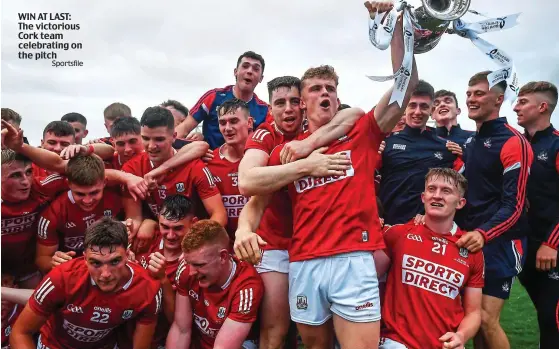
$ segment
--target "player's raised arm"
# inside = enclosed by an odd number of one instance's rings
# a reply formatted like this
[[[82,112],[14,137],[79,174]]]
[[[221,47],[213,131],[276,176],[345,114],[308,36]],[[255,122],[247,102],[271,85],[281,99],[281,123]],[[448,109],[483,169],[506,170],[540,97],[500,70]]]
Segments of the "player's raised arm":
[[[195,141],[189,144],[188,144],[183,147],[172,157],[164,162],[159,166],[155,168],[145,175],[144,177],[149,183],[149,179],[153,179],[156,180],[160,177],[165,175],[169,171],[180,166],[185,164],[195,159],[203,157],[209,149],[209,144],[203,141]]]
[[[166,346],[169,348],[189,348],[191,343],[192,321],[193,316],[191,304],[188,296],[182,295],[177,291],[176,297],[174,321],[173,322],[167,338]]]

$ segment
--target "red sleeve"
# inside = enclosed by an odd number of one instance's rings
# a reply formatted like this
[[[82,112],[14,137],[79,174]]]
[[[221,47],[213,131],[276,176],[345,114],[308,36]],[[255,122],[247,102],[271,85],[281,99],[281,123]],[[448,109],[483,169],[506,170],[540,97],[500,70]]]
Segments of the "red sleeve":
[[[210,108],[211,108],[216,96],[216,88],[205,93],[191,109],[189,114],[198,122],[204,121],[208,117]]]
[[[28,304],[33,311],[41,316],[48,317],[52,314],[63,304],[65,299],[64,282],[59,268],[54,268],[45,276],[42,282],[38,285],[33,294],[29,299]]]
[[[40,180],[35,177],[33,178],[34,182],[33,185],[34,189],[42,195],[52,199],[62,192],[69,190],[67,183],[64,177],[59,174],[52,174]]]
[[[200,160],[195,160],[192,164],[193,167],[192,174],[194,177],[194,185],[199,196],[203,200],[216,195],[220,193],[215,183],[212,174],[208,167]]]
[[[474,288],[480,288],[484,287],[485,265],[483,252],[478,252],[473,255],[474,259],[472,264],[470,267],[470,273],[471,273],[466,286]]]
[[[356,126],[358,125],[361,120],[367,120],[369,128],[368,133],[370,140],[374,144],[376,149],[380,148],[380,143],[387,137],[388,133],[383,133],[380,129],[378,125],[377,121],[375,117],[375,109],[373,108],[364,116],[357,121]]]
[[[161,310],[162,294],[162,289],[158,287],[158,290],[152,298],[148,305],[141,311],[137,318],[138,323],[145,324],[149,324],[157,321],[158,315]]]
[[[273,126],[264,122],[252,135],[247,141],[245,148],[245,152],[249,149],[257,149],[266,152],[269,156],[276,145],[275,133],[273,130]]]
[[[63,197],[61,196],[49,205],[41,214],[38,221],[38,232],[37,230],[38,237],[37,242],[42,245],[51,246],[59,244],[59,238],[57,229],[59,222],[59,218],[64,215],[63,213],[65,209],[62,204]]]
[[[384,241],[386,246],[384,251],[388,255],[391,260],[392,258],[392,252],[397,242],[400,235],[405,233],[399,227],[403,226],[401,225],[394,225],[396,226],[392,226],[384,228],[383,229],[383,235]]]
[[[459,157],[457,157],[453,164],[453,169],[458,172],[461,173],[464,171],[464,164],[463,160]]]
[[[180,262],[176,272],[175,279],[176,289],[179,294],[183,296],[188,297],[189,285],[188,281],[189,277],[189,273],[188,266],[184,259],[180,261]]]
[[[248,277],[238,284],[235,289],[228,318],[238,322],[249,323],[256,321],[258,310],[263,294],[263,284],[259,275],[255,274]]]
[[[284,145],[282,143],[282,145],[275,147],[271,154],[270,153],[270,157],[268,161],[268,166],[274,166],[281,165],[280,153],[283,148]]]
[[[121,169],[121,171],[125,172],[130,173],[143,178],[144,174],[142,173],[141,166],[141,156],[135,156],[124,164]]]

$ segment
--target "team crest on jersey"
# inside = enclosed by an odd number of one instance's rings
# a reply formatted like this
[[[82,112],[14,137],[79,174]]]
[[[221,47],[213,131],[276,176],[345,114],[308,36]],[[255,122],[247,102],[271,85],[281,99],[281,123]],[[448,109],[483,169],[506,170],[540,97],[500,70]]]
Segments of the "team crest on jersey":
[[[465,146],[470,143],[472,142],[473,137],[471,136],[468,138],[467,139],[464,144]]]
[[[177,192],[181,193],[185,191],[185,188],[184,183],[180,182],[176,184],[176,188]]]
[[[226,308],[224,307],[219,307],[217,315],[218,318],[223,319],[225,316]]]
[[[297,301],[296,305],[297,309],[301,310],[305,310],[308,308],[307,297],[304,295],[298,295],[297,297]]]
[[[206,300],[204,300],[204,304],[207,306],[209,306],[209,302]]]
[[[488,138],[484,141],[484,147],[489,148],[491,148],[492,142],[491,144],[491,140],[492,139]]]
[[[11,326],[7,326],[5,329],[4,333],[5,337],[9,337],[11,333]]]
[[[548,157],[547,152],[543,151],[539,154],[538,153],[537,159],[540,161],[544,161],[544,162],[548,160]]]
[[[125,310],[122,315],[122,319],[126,320],[131,318],[133,313],[133,310],[131,309],[127,309],[129,310]]]
[[[440,159],[438,160],[443,160],[443,154],[440,152],[435,152],[434,154],[435,158]]]
[[[112,210],[108,209],[110,210],[104,210],[104,216],[107,217],[111,217],[112,215]]]
[[[467,249],[462,247],[462,248],[459,249],[459,255],[464,258],[467,258],[468,256],[468,251]]]
[[[362,241],[364,242],[368,242],[369,240],[369,235],[367,231],[362,231]]]

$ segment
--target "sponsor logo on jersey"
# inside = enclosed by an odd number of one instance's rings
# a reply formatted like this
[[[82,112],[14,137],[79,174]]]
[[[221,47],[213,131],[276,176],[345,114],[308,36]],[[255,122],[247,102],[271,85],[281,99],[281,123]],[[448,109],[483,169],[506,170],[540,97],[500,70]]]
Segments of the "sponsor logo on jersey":
[[[111,217],[112,215],[112,210],[108,209],[109,210],[104,210],[104,216],[107,217]]]
[[[345,142],[349,141],[349,139],[347,135],[345,135],[343,136],[339,138],[338,137],[338,141],[342,142],[347,141]]]
[[[369,308],[371,308],[375,305],[371,302],[367,302],[367,303],[360,305],[356,306],[355,309],[356,310],[358,311],[361,310]]]
[[[67,306],[67,310],[74,313],[82,313],[83,315],[83,310],[80,306],[76,306],[72,304],[70,304]]]
[[[355,170],[351,164],[350,169],[346,170],[344,175],[340,176],[315,177],[309,176],[303,177],[294,182],[294,185],[298,193],[302,193],[306,191],[314,188],[319,187],[339,181],[345,179],[349,177],[353,177],[355,173]],[[351,151],[349,150],[337,152],[340,153],[345,153],[351,161]]]
[[[128,310],[124,310],[124,312],[122,314],[122,319],[126,320],[131,318],[133,313],[133,310],[131,309],[126,309]]]
[[[434,236],[430,238],[432,238],[433,242],[434,241],[444,244],[448,244],[448,240],[444,238]]]
[[[98,307],[96,306],[95,305],[94,310],[99,312],[108,313],[110,314],[111,312],[111,308],[105,307],[107,308]]]
[[[184,192],[185,190],[185,186],[183,182],[178,182],[180,183],[176,183],[176,191],[180,193]]]
[[[437,294],[454,300],[459,294],[465,278],[463,274],[451,268],[414,256],[404,254],[402,264],[402,283],[420,288],[429,292]]]
[[[68,229],[75,228],[77,227],[75,223],[71,222],[67,222],[65,226],[67,230]]]
[[[440,152],[435,152],[434,154],[435,158],[440,159],[438,160],[443,160],[443,154]]]
[[[467,249],[463,247],[462,246],[459,250],[459,255],[464,258],[467,258],[469,254],[469,253]]]
[[[409,233],[406,237],[407,239],[419,242],[423,242],[422,238],[421,236]]]
[[[217,315],[218,318],[223,319],[225,317],[226,309],[225,307],[219,307]]]
[[[234,217],[239,217],[240,213],[242,209],[250,198],[242,195],[222,195],[223,204],[227,212],[227,216],[231,218]]]
[[[38,213],[34,211],[34,213],[24,215],[11,218],[1,219],[1,235],[5,235],[19,233],[27,229],[31,229],[36,220]]]
[[[207,319],[200,316],[196,314],[192,314],[194,315],[194,321],[197,326],[202,333],[212,338],[216,337],[219,330],[220,329],[214,329],[209,327],[209,322]]]
[[[64,240],[64,244],[67,249],[72,250],[82,250],[83,248],[84,237],[83,236],[80,236],[76,237],[65,237]]]
[[[90,342],[88,343],[96,342],[102,339],[112,332],[113,327],[105,329],[100,330],[94,329],[78,326],[64,319],[63,326],[69,336],[80,342]]]
[[[195,291],[191,290],[189,290],[189,296],[190,296],[197,301],[199,300],[199,296],[198,295]]]
[[[406,148],[406,145],[398,144],[393,144],[393,149],[398,150],[402,150],[403,152]]]
[[[545,163],[548,159],[548,157],[547,152],[543,151],[539,154],[538,153],[537,159],[540,161],[544,161]]]
[[[307,297],[304,295],[297,295],[297,300],[296,305],[297,309],[301,310],[305,310],[308,308]]]

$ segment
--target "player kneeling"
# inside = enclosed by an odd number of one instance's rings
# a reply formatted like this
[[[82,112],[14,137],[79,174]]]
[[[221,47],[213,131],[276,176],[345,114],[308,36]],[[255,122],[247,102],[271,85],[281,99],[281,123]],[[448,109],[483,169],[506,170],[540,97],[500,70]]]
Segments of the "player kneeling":
[[[84,243],[84,257],[76,258],[60,265],[47,274],[35,291],[14,326],[9,342],[13,348],[35,348],[33,337],[34,333],[40,332],[38,348],[45,349],[113,349],[116,344],[116,327],[128,321],[135,320],[137,324],[132,340],[134,349],[149,349],[155,328],[157,316],[161,306],[161,296],[160,283],[152,279],[146,270],[134,263],[128,263],[126,249],[128,242],[127,230],[124,224],[104,217],[92,225],[86,231]]]
[[[167,338],[167,348],[180,348],[203,349],[221,348],[225,349],[256,348],[253,342],[246,341],[253,323],[256,319],[263,292],[263,286],[260,276],[251,264],[239,261],[228,253],[229,239],[224,228],[216,222],[209,220],[202,220],[192,225],[190,232],[183,238],[182,245],[184,259],[177,272],[177,290],[174,321]]]
[[[412,222],[406,224],[393,226],[387,230],[384,236],[386,247],[385,253],[378,250],[375,254],[375,259],[380,268],[383,263],[380,258],[389,258],[391,265],[387,277],[386,293],[382,308],[382,316],[385,326],[381,333],[380,349],[463,348],[466,342],[476,334],[481,322],[481,308],[482,288],[484,284],[484,261],[482,252],[470,253],[464,248],[459,248],[455,243],[465,233],[457,227],[453,220],[457,209],[461,209],[465,204],[464,194],[467,186],[466,178],[449,168],[437,168],[429,170],[425,182],[425,190],[422,194],[425,210],[425,220],[423,225],[416,225]]]

